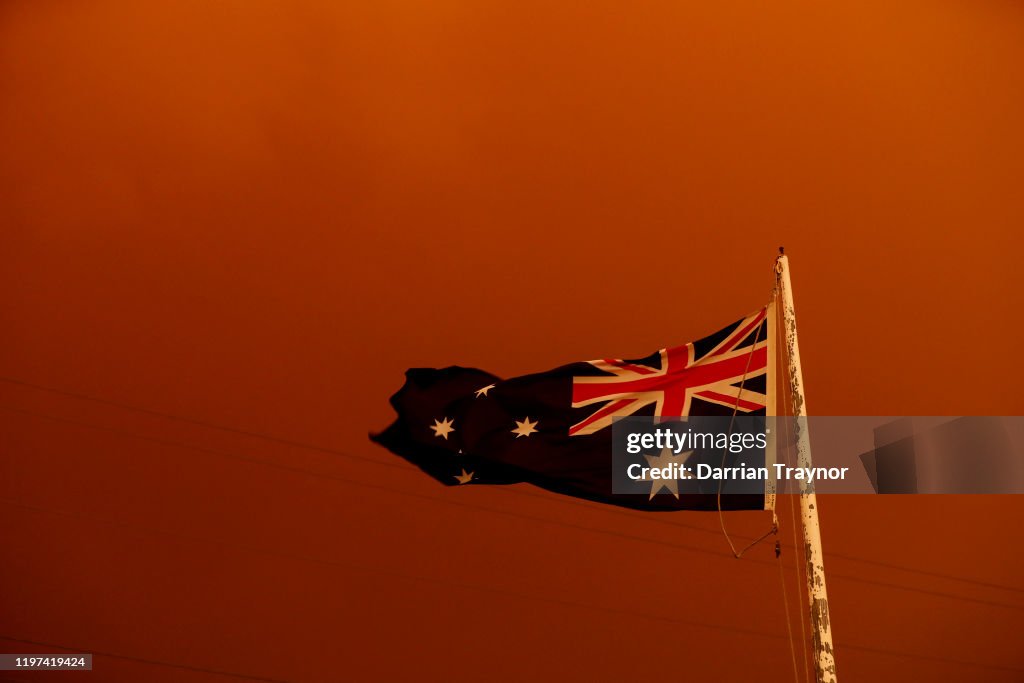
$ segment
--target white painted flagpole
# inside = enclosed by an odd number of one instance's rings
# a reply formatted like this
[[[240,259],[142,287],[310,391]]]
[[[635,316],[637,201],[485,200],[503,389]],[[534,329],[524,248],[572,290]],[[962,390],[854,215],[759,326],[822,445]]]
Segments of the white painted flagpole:
[[[806,548],[806,573],[812,631],[812,643],[817,683],[836,683],[836,669],[829,614],[818,513],[813,483],[800,479],[800,502],[803,532]],[[811,468],[811,456],[807,420],[807,410],[804,392],[792,288],[787,257],[781,247],[776,267],[782,298],[782,313],[783,319],[795,424],[798,467]]]

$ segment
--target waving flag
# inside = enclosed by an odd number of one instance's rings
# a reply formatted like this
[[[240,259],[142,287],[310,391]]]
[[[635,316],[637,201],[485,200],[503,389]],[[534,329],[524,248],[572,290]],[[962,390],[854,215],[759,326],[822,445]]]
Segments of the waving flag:
[[[629,507],[654,510],[717,509],[717,496],[708,494],[672,495],[674,487],[657,485],[649,496],[612,494],[612,419],[624,416],[678,417],[697,416],[764,415],[771,410],[774,364],[774,306],[766,307],[703,339],[632,360],[606,359],[573,363],[549,371],[505,380],[481,370],[455,366],[442,369],[408,369],[405,384],[390,400],[398,415],[396,422],[372,439],[447,485],[529,483],[564,494]],[[765,495],[723,495],[722,509],[763,509]]]

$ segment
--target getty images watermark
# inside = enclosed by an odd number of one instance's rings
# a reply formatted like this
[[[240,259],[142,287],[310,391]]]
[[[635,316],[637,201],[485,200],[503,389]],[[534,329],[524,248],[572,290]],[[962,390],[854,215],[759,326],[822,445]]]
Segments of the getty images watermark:
[[[645,465],[638,462],[630,463],[626,469],[627,476],[634,481],[649,481],[653,479],[688,479],[722,481],[738,479],[768,481],[772,478],[813,481],[817,479],[844,479],[850,467],[810,467],[790,466],[784,463],[766,463],[765,453],[769,444],[770,427],[759,433],[730,431],[728,424],[725,431],[695,431],[692,426],[684,423],[673,426],[654,426],[652,431],[629,431],[626,437],[626,454],[640,455],[655,451],[659,456]],[[695,461],[692,465],[671,459],[684,453],[691,454],[699,451],[723,454],[722,463],[717,466],[704,462]],[[727,456],[738,456],[746,453],[750,459],[761,464],[751,466],[744,460],[729,466],[724,465]],[[662,453],[669,462],[661,463]],[[659,468],[651,463],[663,464]]]
[[[807,486],[822,480],[842,480],[850,473],[850,466],[804,466],[778,457],[779,426],[775,419],[762,416],[692,416],[687,418],[663,419],[631,417],[617,420],[613,426],[613,494],[653,494],[666,490],[674,494],[755,494],[778,490],[780,481]]]
[[[1024,417],[774,417],[739,415],[674,418],[630,417],[617,419],[613,425],[612,481],[614,494],[696,493],[753,494],[811,489],[819,493],[1024,493]],[[801,436],[808,446],[809,462],[800,462],[796,446]]]

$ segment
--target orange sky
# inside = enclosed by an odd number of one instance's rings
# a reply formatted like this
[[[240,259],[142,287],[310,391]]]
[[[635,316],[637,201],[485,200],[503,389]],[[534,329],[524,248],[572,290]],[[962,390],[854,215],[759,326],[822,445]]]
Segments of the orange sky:
[[[98,657],[95,673],[62,676],[74,681],[238,681],[200,669],[295,681],[658,680],[793,680],[778,576],[768,544],[735,562],[709,514],[639,515],[523,489],[445,489],[366,440],[392,417],[387,401],[408,366],[471,365],[509,377],[591,357],[632,357],[705,335],[765,302],[777,245],[791,255],[810,413],[833,415],[1022,414],[1021,370],[1012,359],[1024,333],[1019,255],[1024,214],[1024,10],[1010,2],[744,3],[382,2],[5,2],[0,10],[0,376],[110,403],[0,381],[0,636],[128,657]],[[847,497],[820,502],[840,680],[1016,681],[1024,677],[1020,645],[1024,589],[1019,497]],[[729,530],[753,538],[768,526],[763,513],[734,513]],[[885,567],[871,561],[1018,587],[1012,591]],[[0,652],[55,650],[0,639]]]

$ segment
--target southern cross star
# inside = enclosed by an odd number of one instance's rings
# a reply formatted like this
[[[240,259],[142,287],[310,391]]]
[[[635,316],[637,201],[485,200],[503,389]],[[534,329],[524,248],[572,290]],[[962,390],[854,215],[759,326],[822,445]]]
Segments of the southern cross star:
[[[515,421],[517,428],[510,431],[516,434],[517,439],[524,436],[527,436],[538,431],[535,427],[538,423],[537,419],[531,422],[528,416],[522,421]]]
[[[441,437],[447,440],[449,434],[455,431],[453,425],[453,420],[449,419],[446,416],[443,421],[435,420],[435,424],[430,427],[434,432],[435,436]]]
[[[683,473],[682,478],[689,479],[693,476],[681,469],[693,451],[685,451],[676,456],[671,448],[664,448],[658,456],[648,455],[644,456],[648,463],[649,468],[663,470],[667,468]],[[672,478],[666,479],[660,478],[656,479],[647,474],[642,480],[651,482],[650,500],[664,488],[677,499],[679,499],[678,484],[678,479]]]

